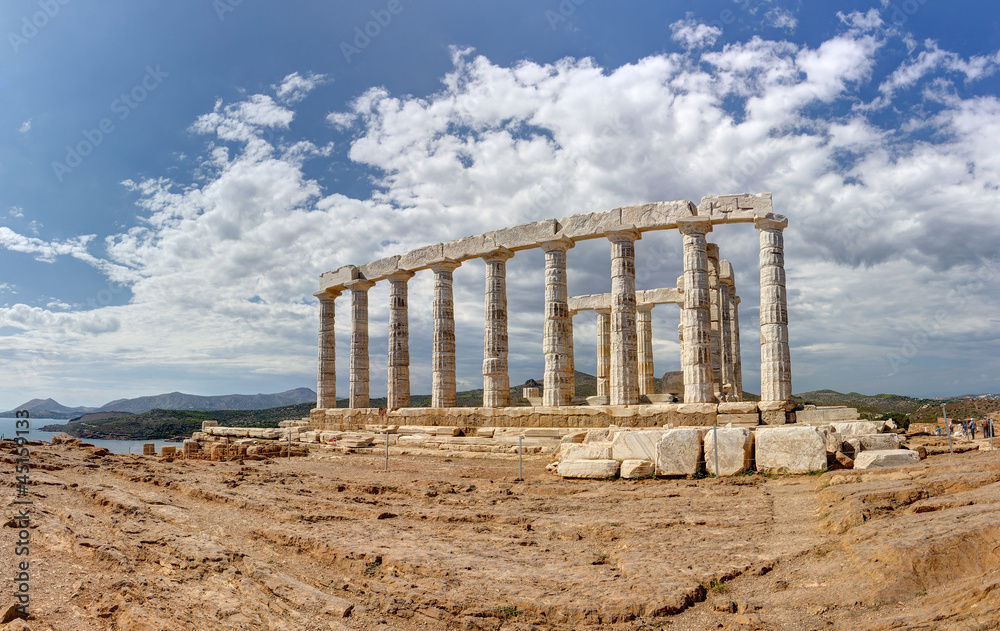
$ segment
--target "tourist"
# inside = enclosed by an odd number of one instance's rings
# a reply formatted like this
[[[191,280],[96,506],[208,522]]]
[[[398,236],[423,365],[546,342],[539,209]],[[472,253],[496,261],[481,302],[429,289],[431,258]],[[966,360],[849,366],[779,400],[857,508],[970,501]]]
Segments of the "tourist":
[[[975,437],[977,424],[974,418],[971,418],[969,421],[970,440],[975,440]]]

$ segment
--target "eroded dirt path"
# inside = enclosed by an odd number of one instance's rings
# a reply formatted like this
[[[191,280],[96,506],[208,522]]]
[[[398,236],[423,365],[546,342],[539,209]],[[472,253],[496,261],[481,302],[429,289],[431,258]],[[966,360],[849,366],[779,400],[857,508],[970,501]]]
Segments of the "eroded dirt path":
[[[32,596],[32,629],[82,630],[227,629],[634,629],[992,629],[1000,615],[1000,452],[938,456],[909,467],[874,473],[834,472],[819,476],[768,479],[757,475],[718,480],[564,481],[544,472],[545,459],[526,460],[525,481],[515,481],[516,462],[495,458],[455,458],[438,455],[394,457],[387,473],[379,456],[328,454],[288,460],[211,463],[96,454],[76,446],[33,447]],[[14,528],[7,526],[0,552],[1,567],[14,568]],[[10,498],[14,495],[13,461],[7,456],[3,476]]]

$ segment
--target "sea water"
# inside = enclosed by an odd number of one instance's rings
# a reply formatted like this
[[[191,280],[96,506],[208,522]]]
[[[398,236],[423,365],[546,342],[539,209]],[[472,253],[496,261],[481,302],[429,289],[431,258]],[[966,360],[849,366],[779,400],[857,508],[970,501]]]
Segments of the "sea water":
[[[94,439],[80,439],[84,442],[93,444],[97,447],[103,447],[116,454],[143,454],[143,444],[154,443],[158,454],[163,445],[180,446],[177,442],[161,440],[116,440]],[[28,434],[19,434],[29,440],[51,442],[51,437],[57,432],[43,431],[37,428],[53,424],[66,424],[66,420],[30,417],[29,422]],[[16,438],[16,421],[24,419],[6,418],[0,418],[0,433],[5,438]]]

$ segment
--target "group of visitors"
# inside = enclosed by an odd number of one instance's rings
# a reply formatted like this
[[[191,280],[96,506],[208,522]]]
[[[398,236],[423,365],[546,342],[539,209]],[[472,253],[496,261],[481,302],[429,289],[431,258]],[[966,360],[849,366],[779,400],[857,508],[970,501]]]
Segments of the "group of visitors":
[[[981,426],[981,438],[992,438],[994,435],[994,421],[990,416],[978,421],[972,418],[961,422],[958,426],[958,437],[964,440],[976,440],[977,428]],[[950,424],[951,428],[954,432],[955,425]]]

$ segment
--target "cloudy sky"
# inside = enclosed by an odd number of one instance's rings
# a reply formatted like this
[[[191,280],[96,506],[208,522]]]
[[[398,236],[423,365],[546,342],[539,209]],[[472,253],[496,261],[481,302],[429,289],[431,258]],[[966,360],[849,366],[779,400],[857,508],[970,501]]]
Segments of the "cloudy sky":
[[[712,0],[700,2],[510,1],[266,2],[262,0],[131,1],[9,0],[2,4],[0,143],[0,410],[48,395],[67,405],[100,405],[112,399],[179,390],[196,394],[255,393],[315,385],[318,275],[328,270],[503,226],[651,201],[691,199],[711,194],[772,191],[776,211],[790,217],[785,235],[794,392],[818,389],[933,396],[1000,391],[1000,17],[992,3],[894,0],[812,3],[790,0]],[[512,383],[542,377],[542,255],[527,250],[508,262]],[[745,389],[759,392],[757,231],[743,225],[721,227],[711,235],[737,271]],[[472,260],[455,271],[460,389],[481,387],[483,264]],[[681,272],[680,235],[656,231],[637,243],[638,288],[671,287]],[[430,273],[411,280],[411,347],[414,393],[430,392]],[[609,291],[609,245],[595,239],[569,250],[571,295]],[[372,395],[385,395],[387,287],[371,290]],[[679,369],[676,307],[654,309],[656,372]],[[576,321],[576,368],[594,372],[595,316],[583,313]],[[347,396],[349,299],[338,299],[338,394]]]

